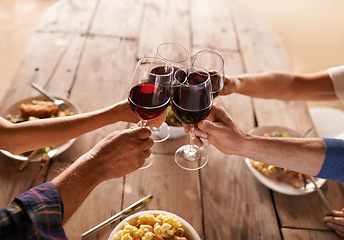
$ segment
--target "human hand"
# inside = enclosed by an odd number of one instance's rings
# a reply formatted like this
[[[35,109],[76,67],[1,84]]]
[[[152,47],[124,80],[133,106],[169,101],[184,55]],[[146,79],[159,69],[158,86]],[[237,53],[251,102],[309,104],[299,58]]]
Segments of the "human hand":
[[[106,137],[97,144],[88,152],[81,157],[84,160],[90,163],[93,172],[97,172],[99,182],[109,179],[121,177],[129,173],[134,171],[143,165],[146,158],[150,157],[151,151],[150,149],[153,145],[153,141],[150,137],[151,133],[148,129],[136,127],[130,129],[114,132]]]
[[[224,77],[223,83],[224,82],[223,88],[220,95],[228,95],[233,93],[236,92],[239,86],[240,82],[238,78],[233,76],[229,77]]]
[[[343,207],[342,211],[333,211],[333,215],[330,215],[327,211],[327,213],[323,220],[327,225],[330,228],[334,230],[335,230],[336,234],[344,238],[344,209]]]
[[[213,106],[211,112],[206,120],[200,121],[194,131],[195,139],[194,137],[193,141],[197,146],[202,147],[203,143],[201,139],[206,139],[220,151],[226,154],[235,154],[241,145],[241,140],[244,140],[247,135],[248,134],[243,131],[233,122],[231,118],[226,112],[224,108],[214,105]],[[186,132],[189,130],[186,128]]]

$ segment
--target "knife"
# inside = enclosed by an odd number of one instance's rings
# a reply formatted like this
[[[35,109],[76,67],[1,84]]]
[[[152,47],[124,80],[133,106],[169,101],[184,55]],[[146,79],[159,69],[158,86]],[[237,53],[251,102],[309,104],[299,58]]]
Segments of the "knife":
[[[309,176],[309,178],[313,184],[320,197],[325,205],[330,214],[333,215],[333,211],[331,206],[324,194],[322,190],[317,186],[316,181],[313,176]]]
[[[153,196],[154,195],[149,195],[139,200],[131,205],[120,212],[119,212],[108,219],[89,230],[83,234],[82,235],[82,239],[83,239],[87,238],[90,234],[95,233],[95,232],[112,223],[119,219],[119,218],[127,216],[144,207],[145,206],[152,200]]]

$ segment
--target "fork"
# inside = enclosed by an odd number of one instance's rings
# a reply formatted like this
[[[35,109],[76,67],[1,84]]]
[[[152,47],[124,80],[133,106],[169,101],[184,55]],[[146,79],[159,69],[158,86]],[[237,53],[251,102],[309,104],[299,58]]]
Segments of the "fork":
[[[62,100],[61,99],[57,99],[47,92],[41,87],[35,83],[33,82],[31,83],[32,87],[33,87],[45,96],[51,101],[62,111],[63,111],[68,108],[67,104]]]

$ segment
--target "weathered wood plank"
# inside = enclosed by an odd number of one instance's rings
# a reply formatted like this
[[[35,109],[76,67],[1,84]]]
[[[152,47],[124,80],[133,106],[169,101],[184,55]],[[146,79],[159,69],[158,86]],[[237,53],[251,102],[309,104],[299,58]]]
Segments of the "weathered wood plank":
[[[327,210],[324,204],[316,191],[312,193],[305,196],[287,196],[280,194],[274,192],[274,196],[277,208],[276,209],[280,218],[280,222],[282,227],[302,228],[313,229],[321,229],[326,230],[328,229],[323,220]],[[324,187],[322,187],[324,193],[334,210],[339,210],[343,208],[344,204],[344,199],[338,183],[331,181],[327,181]]]
[[[95,10],[99,0],[60,0],[49,9],[43,16],[37,29],[38,32],[52,32],[87,33],[89,30],[91,21]]]
[[[251,73],[261,72],[271,70],[291,71],[291,67],[285,50],[279,40],[262,21],[250,13],[236,1],[230,1],[229,4],[232,12],[237,33],[237,39],[242,56],[244,61],[246,72]]]
[[[30,86],[33,81],[53,94],[67,99],[69,96],[69,92],[72,86],[76,68],[78,64],[84,41],[84,38],[76,34],[69,34],[59,33],[55,34],[51,33],[43,33],[39,34],[35,34],[28,47],[25,55],[18,72],[15,77],[12,84],[7,91],[1,103],[2,106],[4,107],[26,98],[41,95],[37,91]]]
[[[238,48],[237,42],[236,38],[235,27],[232,20],[232,15],[228,6],[228,1],[224,0],[203,1],[197,0],[190,0],[190,18],[192,37],[192,42],[193,47],[207,48],[211,49],[220,50],[237,50]]]
[[[137,39],[140,32],[143,10],[145,2],[144,0],[138,0],[115,1],[101,0],[100,2],[92,24],[90,32],[91,34],[113,36],[126,38]]]
[[[11,194],[15,185],[15,180],[17,176],[18,172],[18,162],[14,161],[11,159],[1,154],[0,159],[0,192],[3,194],[0,194],[0,208],[4,208],[5,207],[13,200]]]
[[[283,235],[283,239],[288,240],[302,240],[306,239],[319,240],[338,240],[342,239],[332,231],[314,231],[299,229],[294,229],[282,228],[281,230]]]
[[[162,43],[167,42],[172,42],[177,43],[183,46],[187,49],[190,49],[190,34],[188,13],[189,9],[187,2],[183,0],[169,1],[151,0],[147,0],[143,15],[141,31],[139,37],[138,58],[155,56],[157,47]]]

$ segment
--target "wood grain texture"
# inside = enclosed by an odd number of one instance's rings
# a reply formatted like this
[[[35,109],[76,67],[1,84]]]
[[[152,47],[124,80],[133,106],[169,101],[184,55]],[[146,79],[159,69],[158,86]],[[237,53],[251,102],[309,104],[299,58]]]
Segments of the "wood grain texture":
[[[294,229],[282,228],[282,233],[285,240],[302,240],[306,239],[313,240],[324,240],[322,239],[331,240],[338,240],[342,239],[332,231],[314,231],[299,229]]]

